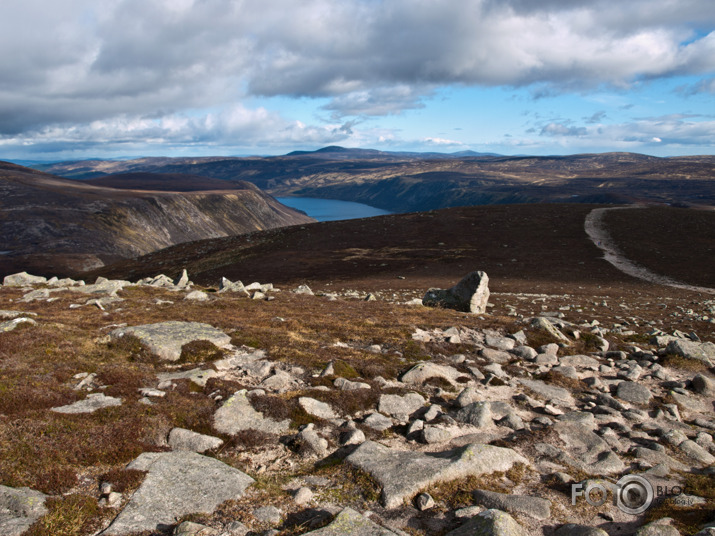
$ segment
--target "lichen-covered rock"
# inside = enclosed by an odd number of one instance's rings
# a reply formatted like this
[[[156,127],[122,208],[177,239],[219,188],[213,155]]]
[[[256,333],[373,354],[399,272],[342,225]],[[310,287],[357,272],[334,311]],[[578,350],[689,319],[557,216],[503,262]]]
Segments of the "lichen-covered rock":
[[[199,453],[220,447],[224,442],[219,438],[202,434],[181,428],[174,428],[169,432],[168,443],[170,448],[174,451],[187,451]]]
[[[683,339],[677,339],[667,343],[666,352],[686,358],[700,361],[710,365],[715,361],[715,344],[710,342],[696,342]]]
[[[118,406],[122,404],[122,399],[107,396],[102,393],[95,393],[93,394],[89,394],[86,399],[78,401],[72,404],[53,408],[50,410],[58,413],[71,414],[92,413],[96,411],[107,407]]]
[[[40,276],[36,276],[29,274],[26,272],[12,274],[4,277],[3,282],[3,286],[10,287],[23,287],[47,283],[47,278]]]
[[[528,515],[536,519],[543,520],[547,519],[551,517],[551,502],[546,499],[530,496],[499,493],[486,490],[474,490],[473,496],[477,504],[493,509],[504,510],[513,513]]]
[[[4,536],[20,536],[33,524],[49,511],[44,505],[47,498],[45,494],[26,487],[20,488],[13,488],[0,485],[0,533]]]

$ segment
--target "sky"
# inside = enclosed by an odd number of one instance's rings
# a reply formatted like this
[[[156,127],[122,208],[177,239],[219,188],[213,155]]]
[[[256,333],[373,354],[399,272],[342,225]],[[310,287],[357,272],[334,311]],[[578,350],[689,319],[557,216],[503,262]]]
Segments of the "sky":
[[[58,160],[152,156],[272,155],[333,145],[396,151],[480,152],[539,155],[626,151],[662,156],[715,153],[715,3],[705,0],[1,0],[0,11],[0,160]]]

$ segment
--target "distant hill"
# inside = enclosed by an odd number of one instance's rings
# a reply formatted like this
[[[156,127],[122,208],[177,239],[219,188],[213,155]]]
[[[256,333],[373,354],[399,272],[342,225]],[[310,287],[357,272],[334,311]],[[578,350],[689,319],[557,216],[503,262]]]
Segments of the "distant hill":
[[[91,178],[116,173],[144,172],[198,175],[228,181],[248,181],[273,195],[337,199],[360,202],[394,212],[422,211],[457,206],[514,203],[620,203],[649,202],[687,206],[715,206],[715,156],[698,156],[663,158],[631,153],[613,153],[539,157],[488,156],[459,153],[455,155],[428,153],[390,153],[365,149],[347,149],[339,147],[328,147],[312,152],[295,152],[284,156],[239,158],[215,157],[191,158],[148,158],[125,161],[90,161],[61,163],[41,167],[46,171],[70,178]]]
[[[106,186],[65,179],[10,163],[0,162],[0,275],[25,270],[41,274],[62,275],[76,273],[122,259],[131,258],[186,241],[225,236],[315,221],[301,212],[288,208],[247,182],[228,182],[212,179],[182,178],[178,181],[171,181],[171,176],[131,176],[127,178],[108,177],[98,180]],[[121,184],[129,189],[110,188],[106,185]],[[154,190],[136,189],[140,184],[150,186]],[[210,185],[211,189],[195,190]]]
[[[199,191],[255,190],[255,186],[244,181],[236,182],[226,180],[214,179],[197,175],[174,173],[161,173],[133,172],[108,175],[101,177],[85,180],[84,183],[102,187],[139,190],[184,192]]]

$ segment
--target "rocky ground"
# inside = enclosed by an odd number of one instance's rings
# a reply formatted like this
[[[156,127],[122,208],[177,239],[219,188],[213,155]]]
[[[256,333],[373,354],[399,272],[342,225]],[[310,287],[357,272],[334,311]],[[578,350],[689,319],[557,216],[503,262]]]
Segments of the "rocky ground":
[[[162,275],[134,282],[101,279],[93,284],[19,276],[6,277],[0,299],[0,533],[40,535],[138,534],[225,535],[263,534],[366,535],[672,535],[715,534],[715,434],[714,326],[715,299],[710,295],[637,286],[620,294],[596,285],[574,286],[575,292],[509,291],[501,281],[482,314],[421,306],[424,291],[397,279],[372,290],[327,283],[318,288],[223,281],[220,285],[197,287],[185,275],[176,281]]]

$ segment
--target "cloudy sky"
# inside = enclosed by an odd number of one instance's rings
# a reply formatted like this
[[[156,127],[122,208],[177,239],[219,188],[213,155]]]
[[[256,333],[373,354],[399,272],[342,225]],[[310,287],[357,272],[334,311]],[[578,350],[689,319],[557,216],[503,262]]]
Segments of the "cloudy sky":
[[[629,151],[658,155],[712,154],[715,146],[715,5],[707,0],[1,0],[0,11],[0,159],[56,160],[93,157],[275,154],[330,145],[397,150],[476,151],[509,154],[566,154],[582,152]]]

